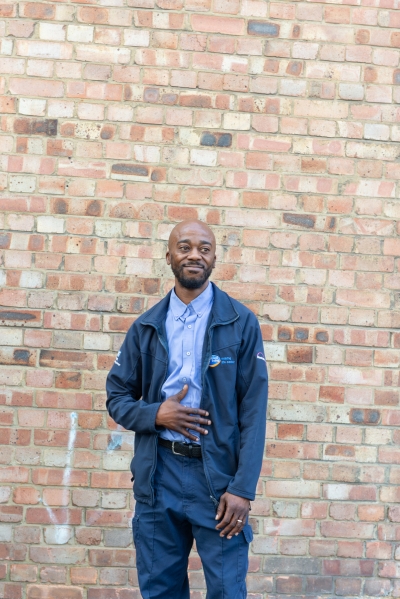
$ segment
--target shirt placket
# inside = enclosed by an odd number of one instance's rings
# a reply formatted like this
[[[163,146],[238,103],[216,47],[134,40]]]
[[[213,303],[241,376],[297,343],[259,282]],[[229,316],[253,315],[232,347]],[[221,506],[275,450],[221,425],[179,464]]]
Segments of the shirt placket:
[[[183,352],[182,367],[180,377],[182,384],[189,384],[189,391],[185,398],[187,401],[184,400],[183,403],[188,406],[192,406],[192,395],[190,392],[190,382],[191,382],[194,370],[195,352],[194,342],[195,338],[195,323],[198,316],[190,305],[181,319],[183,323],[184,330],[183,337],[183,344],[182,348]]]

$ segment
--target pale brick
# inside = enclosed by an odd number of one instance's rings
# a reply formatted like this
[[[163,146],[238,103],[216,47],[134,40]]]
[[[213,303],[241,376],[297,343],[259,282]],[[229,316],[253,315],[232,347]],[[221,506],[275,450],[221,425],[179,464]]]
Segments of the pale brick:
[[[74,102],[70,101],[65,101],[59,100],[61,101],[48,100],[48,116],[51,118],[72,118],[74,111]]]
[[[149,46],[150,42],[150,32],[141,30],[130,30],[124,29],[123,35],[124,45],[131,46],[136,46],[145,47]]]
[[[55,217],[47,216],[39,216],[37,220],[37,229],[39,232],[50,233],[63,233],[65,228],[65,223],[64,219]]]
[[[84,349],[95,350],[106,350],[110,349],[110,336],[100,333],[84,333],[84,343],[83,345]]]
[[[56,41],[64,41],[66,37],[66,28],[63,24],[59,24],[42,22],[39,25],[39,38],[43,40]]]
[[[237,113],[229,113],[224,115],[223,120],[223,129],[240,130],[246,130],[250,129],[250,115]]]
[[[78,106],[77,112],[78,118],[85,120],[104,120],[104,106],[101,104],[86,103],[80,102]]]
[[[345,100],[352,100],[357,101],[355,100],[361,101],[364,97],[364,88],[362,85],[350,84],[346,84],[342,83],[344,84],[339,84],[339,97]]]
[[[94,33],[94,26],[76,25],[68,25],[67,30],[67,37],[68,41],[75,42],[92,42]]]
[[[2,333],[2,344],[4,345],[17,346],[22,345],[23,332],[20,330],[16,330],[11,329],[7,330],[3,330]]]
[[[204,150],[190,150],[190,163],[196,165],[211,166],[215,166],[217,162],[217,152]]]
[[[65,43],[38,41],[17,41],[17,55],[38,58],[60,59],[67,60],[72,58],[72,48],[71,44]]]
[[[20,114],[26,115],[37,116],[44,116],[46,111],[46,104],[47,104],[46,100],[33,99],[25,98],[20,98],[19,103],[19,110]]]
[[[386,125],[376,124],[372,124],[366,123],[364,127],[364,138],[369,139],[381,140],[385,141],[389,139],[390,131],[389,127]]]
[[[18,192],[27,193],[32,193],[36,188],[36,177],[32,176],[18,175],[9,175],[9,187],[10,191],[20,193]]]

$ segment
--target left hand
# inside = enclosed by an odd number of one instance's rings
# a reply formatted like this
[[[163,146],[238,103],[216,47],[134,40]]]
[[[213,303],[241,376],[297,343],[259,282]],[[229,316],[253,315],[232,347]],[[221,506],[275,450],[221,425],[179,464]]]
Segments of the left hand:
[[[220,537],[228,536],[226,537],[230,540],[234,535],[238,535],[242,530],[246,523],[250,507],[250,502],[248,499],[234,495],[228,492],[226,492],[221,496],[217,512],[216,519],[220,521],[216,528],[217,530],[221,530]]]

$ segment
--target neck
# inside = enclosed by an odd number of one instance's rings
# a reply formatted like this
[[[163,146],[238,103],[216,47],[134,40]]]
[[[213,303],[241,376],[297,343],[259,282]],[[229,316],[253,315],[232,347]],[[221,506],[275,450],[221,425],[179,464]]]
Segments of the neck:
[[[175,280],[175,292],[177,296],[181,301],[187,305],[192,301],[198,297],[209,285],[208,279],[200,288],[196,289],[188,289],[182,286],[176,278]]]

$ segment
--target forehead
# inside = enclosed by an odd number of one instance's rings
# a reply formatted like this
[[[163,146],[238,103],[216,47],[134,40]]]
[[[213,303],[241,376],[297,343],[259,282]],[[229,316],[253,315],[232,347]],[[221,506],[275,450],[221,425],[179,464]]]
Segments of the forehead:
[[[206,225],[202,225],[202,223],[193,222],[191,223],[183,223],[177,226],[172,232],[170,238],[170,242],[177,243],[183,240],[195,242],[206,241],[214,245],[214,236],[210,229]]]

